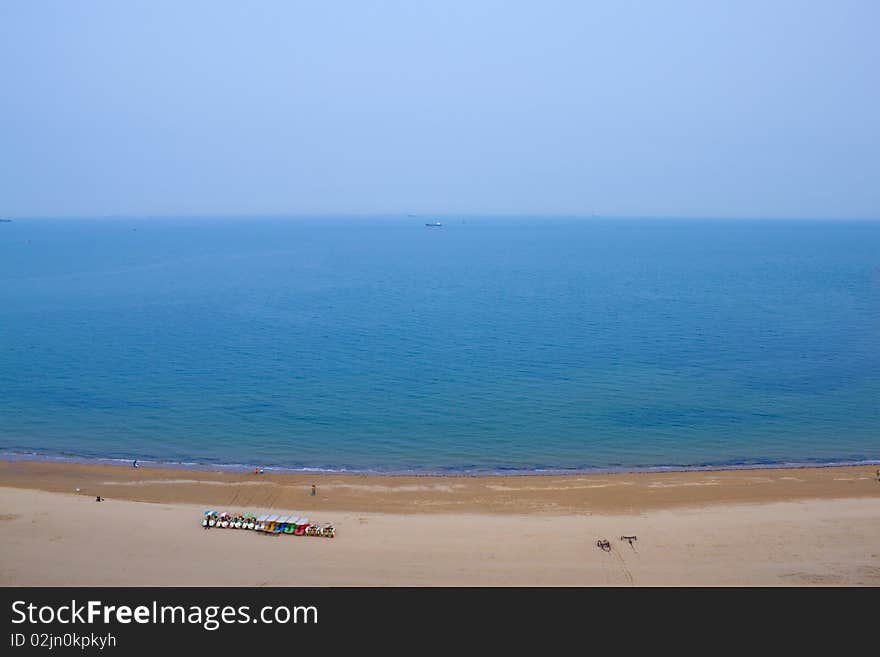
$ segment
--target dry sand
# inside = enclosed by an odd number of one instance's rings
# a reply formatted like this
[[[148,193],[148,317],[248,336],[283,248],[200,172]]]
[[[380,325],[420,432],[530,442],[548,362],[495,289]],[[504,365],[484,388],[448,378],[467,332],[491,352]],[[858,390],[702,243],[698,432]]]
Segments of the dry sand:
[[[35,462],[1,462],[0,467],[0,585],[553,585],[880,585],[880,485],[871,467],[600,475],[492,477],[412,477],[260,475]],[[269,536],[242,530],[200,528],[200,514],[205,508],[304,515],[337,525],[337,538]],[[600,537],[611,541],[611,553],[596,548]],[[632,547],[619,536],[638,535]],[[318,485],[318,496],[308,495],[312,482]],[[97,493],[108,499],[95,503]]]

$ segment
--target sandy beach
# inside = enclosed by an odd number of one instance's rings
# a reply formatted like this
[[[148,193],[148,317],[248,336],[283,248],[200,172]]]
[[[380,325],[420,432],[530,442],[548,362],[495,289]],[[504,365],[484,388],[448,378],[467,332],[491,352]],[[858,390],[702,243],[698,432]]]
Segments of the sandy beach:
[[[880,585],[880,484],[875,477],[877,466],[599,475],[484,477],[400,477],[396,476],[239,474],[155,468],[16,461],[0,463],[0,585],[310,585],[314,586],[485,585],[623,585]],[[337,525],[336,539],[261,535],[253,532],[202,528],[199,523],[204,508],[300,515]],[[599,538],[611,541],[610,553],[596,547]],[[637,535],[632,546],[619,538]]]

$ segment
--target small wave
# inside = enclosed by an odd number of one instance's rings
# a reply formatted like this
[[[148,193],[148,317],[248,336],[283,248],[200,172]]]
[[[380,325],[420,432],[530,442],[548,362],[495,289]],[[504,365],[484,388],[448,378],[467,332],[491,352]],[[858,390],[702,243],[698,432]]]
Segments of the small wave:
[[[230,463],[212,463],[189,461],[165,461],[137,457],[139,467],[200,471],[238,473],[252,472],[257,467],[268,473],[287,474],[347,474],[389,476],[522,476],[585,475],[711,471],[791,469],[880,465],[880,459],[836,460],[811,460],[764,462],[728,462],[675,465],[665,465],[542,467],[525,468],[468,466],[436,468],[360,468],[348,466],[295,466]],[[131,465],[134,459],[125,459],[113,457],[92,457],[6,450],[0,452],[0,461],[34,461],[105,465]]]

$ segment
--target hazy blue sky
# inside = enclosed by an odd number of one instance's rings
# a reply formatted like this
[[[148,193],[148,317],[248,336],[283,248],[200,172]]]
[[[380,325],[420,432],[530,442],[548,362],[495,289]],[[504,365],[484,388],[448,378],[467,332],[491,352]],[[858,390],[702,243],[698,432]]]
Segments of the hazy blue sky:
[[[0,216],[141,214],[340,213],[465,213],[880,217],[880,2],[835,0],[531,2],[315,2],[67,1],[0,1]]]

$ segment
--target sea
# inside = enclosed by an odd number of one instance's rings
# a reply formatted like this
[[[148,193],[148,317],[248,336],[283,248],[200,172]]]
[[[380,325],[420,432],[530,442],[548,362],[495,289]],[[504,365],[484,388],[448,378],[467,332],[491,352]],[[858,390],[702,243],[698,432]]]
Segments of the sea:
[[[860,221],[506,217],[308,217],[19,219],[0,224],[0,457],[173,465],[194,468],[434,474],[503,474],[759,467],[880,462],[880,222]]]

